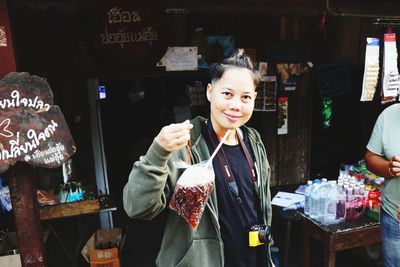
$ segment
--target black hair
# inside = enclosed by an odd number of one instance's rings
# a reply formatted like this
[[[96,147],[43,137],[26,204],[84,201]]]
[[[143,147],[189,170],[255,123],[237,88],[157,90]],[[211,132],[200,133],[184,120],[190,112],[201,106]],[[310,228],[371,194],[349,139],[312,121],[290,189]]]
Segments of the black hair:
[[[240,50],[235,51],[231,56],[225,59],[220,63],[216,63],[211,65],[209,69],[209,73],[211,81],[212,82],[219,80],[223,75],[227,69],[232,68],[243,68],[247,69],[251,72],[253,80],[255,87],[258,85],[261,80],[260,75],[257,70],[254,70],[253,65],[249,56],[247,56],[243,49],[238,49]]]

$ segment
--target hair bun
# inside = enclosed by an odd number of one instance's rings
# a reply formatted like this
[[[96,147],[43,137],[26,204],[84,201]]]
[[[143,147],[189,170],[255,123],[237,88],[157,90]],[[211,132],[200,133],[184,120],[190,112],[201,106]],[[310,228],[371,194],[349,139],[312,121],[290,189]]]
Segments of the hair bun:
[[[256,85],[260,82],[261,78],[258,72],[259,71],[254,70],[252,62],[249,56],[246,54],[244,49],[237,49],[231,56],[223,60],[222,63],[217,63],[210,66],[210,76],[212,81],[214,81],[220,79],[225,71],[227,69],[231,67],[245,68],[251,71],[253,75],[255,85]]]
[[[244,50],[245,49],[238,49],[229,57],[224,60],[223,60],[222,64],[226,65],[235,66],[239,67],[246,68],[253,71],[254,69],[252,63],[250,59],[246,54]]]

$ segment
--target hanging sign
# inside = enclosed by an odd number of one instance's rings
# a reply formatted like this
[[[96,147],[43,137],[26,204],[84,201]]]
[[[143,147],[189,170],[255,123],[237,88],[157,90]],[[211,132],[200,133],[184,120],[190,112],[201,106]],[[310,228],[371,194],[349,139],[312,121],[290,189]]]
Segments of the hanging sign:
[[[383,62],[382,75],[381,82],[382,80],[381,103],[383,104],[397,101],[398,93],[400,87],[400,77],[397,64],[398,53],[397,52],[396,37],[396,33],[385,33],[384,36],[384,43]]]
[[[362,89],[362,93],[360,101],[372,101],[375,93],[379,77],[380,64],[379,61],[380,51],[380,47],[379,38],[375,38],[368,37],[366,40],[366,45],[365,60],[363,80]]]
[[[22,161],[32,165],[43,167],[54,168],[60,166],[74,154],[76,149],[73,139],[59,107],[53,104],[53,94],[48,83],[44,79],[37,76],[32,76],[28,73],[24,72],[21,73],[13,72],[6,75],[0,82],[0,172],[5,170],[17,161]]]
[[[141,4],[136,2],[126,1],[104,1],[99,7],[98,11],[94,19],[95,28],[94,35],[95,43],[98,53],[107,59],[115,62],[126,60],[130,61],[147,60],[151,60],[155,62],[160,58],[165,50],[163,42],[164,41],[163,32],[163,13],[159,10],[147,4]]]

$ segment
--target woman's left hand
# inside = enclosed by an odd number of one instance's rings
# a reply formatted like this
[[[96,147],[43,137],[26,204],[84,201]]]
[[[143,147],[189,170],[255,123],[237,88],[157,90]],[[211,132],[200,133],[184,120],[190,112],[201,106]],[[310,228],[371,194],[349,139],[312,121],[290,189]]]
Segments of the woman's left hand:
[[[400,156],[395,155],[390,159],[389,166],[389,171],[393,176],[398,177],[400,176]]]

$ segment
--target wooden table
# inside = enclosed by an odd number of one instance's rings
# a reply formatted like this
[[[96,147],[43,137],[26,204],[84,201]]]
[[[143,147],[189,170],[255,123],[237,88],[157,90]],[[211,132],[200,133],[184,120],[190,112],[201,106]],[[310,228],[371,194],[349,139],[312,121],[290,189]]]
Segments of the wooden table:
[[[101,205],[98,199],[86,200],[74,202],[58,204],[56,205],[43,207],[39,209],[40,219],[45,222],[50,231],[54,236],[68,258],[72,267],[77,267],[77,259],[85,242],[92,233],[88,232],[91,226],[85,217],[91,215],[106,211],[112,211],[116,210],[116,206],[106,207]],[[71,217],[76,217],[78,228],[80,233],[76,241],[74,252],[69,251],[64,241],[52,223],[58,219],[73,218]]]
[[[303,217],[304,235],[304,267],[310,267],[310,238],[314,239],[325,246],[326,252],[325,265],[329,267],[335,267],[336,252],[347,249],[374,244],[381,241],[380,232],[380,226],[379,222],[371,218],[364,216],[353,222],[344,222],[336,225],[324,226],[301,213]]]
[[[74,202],[66,203],[59,204],[51,206],[46,206],[39,209],[40,217],[41,221],[53,219],[70,217],[91,214],[95,214],[100,212],[100,206],[98,198],[93,200],[86,200]]]

